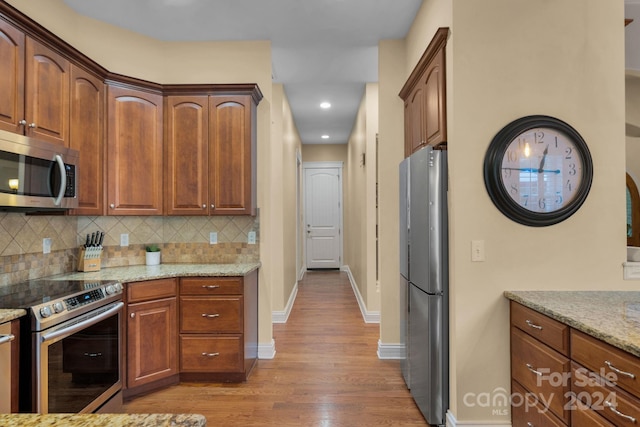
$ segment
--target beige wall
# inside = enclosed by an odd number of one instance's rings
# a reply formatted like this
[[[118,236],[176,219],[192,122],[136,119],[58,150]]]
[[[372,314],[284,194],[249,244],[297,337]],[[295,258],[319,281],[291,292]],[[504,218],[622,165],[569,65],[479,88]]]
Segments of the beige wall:
[[[9,3],[110,71],[158,83],[229,83],[246,82],[257,83],[265,97],[258,106],[257,129],[258,163],[258,206],[260,210],[261,234],[260,257],[263,263],[260,273],[259,332],[260,345],[269,346],[272,340],[270,289],[274,279],[282,277],[281,269],[273,273],[269,256],[274,253],[271,239],[280,238],[284,234],[281,217],[272,214],[272,208],[282,210],[282,205],[273,207],[272,203],[282,203],[281,190],[271,191],[271,172],[281,169],[282,157],[275,159],[271,147],[282,153],[281,141],[271,142],[271,101],[272,97],[271,66],[271,46],[269,41],[177,43],[159,41],[76,14],[61,0],[10,0]]]
[[[456,0],[426,0],[407,38],[407,76],[438,26],[450,26],[451,32],[447,47],[447,84],[450,199],[451,383],[451,413],[461,424],[487,421],[509,423],[510,415],[491,411],[496,408],[471,405],[479,393],[500,394],[500,389],[509,390],[509,330],[508,303],[502,292],[508,289],[634,289],[638,284],[622,281],[622,263],[625,258],[624,225],[624,64],[623,3],[577,0],[540,3],[526,0]],[[493,206],[484,187],[482,165],[487,146],[496,132],[513,119],[530,114],[550,114],[571,123],[587,141],[594,160],[594,180],[590,195],[581,209],[569,219],[551,227],[533,228],[520,225],[507,219]],[[486,262],[472,264],[470,257],[470,240],[485,240]],[[523,22],[544,22],[544,31],[523,31]]]
[[[332,162],[341,161],[346,165],[347,159],[347,144],[306,144],[302,146],[302,158],[303,162]]]

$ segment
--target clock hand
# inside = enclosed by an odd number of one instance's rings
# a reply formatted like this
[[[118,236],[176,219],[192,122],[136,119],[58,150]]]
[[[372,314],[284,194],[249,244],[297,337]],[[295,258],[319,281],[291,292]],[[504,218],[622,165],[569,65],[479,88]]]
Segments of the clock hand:
[[[510,170],[527,172],[534,173],[553,173],[558,174],[562,172],[558,169],[554,170],[547,169],[529,168],[501,168],[504,170]]]
[[[548,154],[548,151],[549,145],[547,145],[543,153],[543,157],[542,157],[538,171],[538,173],[543,173],[543,170],[547,154]]]

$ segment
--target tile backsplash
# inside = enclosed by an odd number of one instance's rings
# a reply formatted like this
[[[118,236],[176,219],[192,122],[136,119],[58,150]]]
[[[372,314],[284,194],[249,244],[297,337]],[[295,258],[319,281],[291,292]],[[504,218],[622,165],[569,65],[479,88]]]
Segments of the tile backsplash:
[[[28,215],[21,213],[0,213],[0,286],[21,282],[27,280],[73,271],[77,268],[77,258],[80,246],[84,244],[86,235],[98,231],[106,232],[103,244],[102,267],[108,267],[145,264],[145,245],[155,243],[162,249],[162,263],[219,263],[254,262],[259,260],[259,217],[239,216],[183,217],[139,216],[105,216],[95,217],[43,215]],[[43,238],[51,238],[51,253],[43,254]],[[256,244],[246,244],[249,231],[256,232]],[[209,245],[210,232],[217,232],[217,244]],[[129,246],[120,246],[122,233],[128,235]]]

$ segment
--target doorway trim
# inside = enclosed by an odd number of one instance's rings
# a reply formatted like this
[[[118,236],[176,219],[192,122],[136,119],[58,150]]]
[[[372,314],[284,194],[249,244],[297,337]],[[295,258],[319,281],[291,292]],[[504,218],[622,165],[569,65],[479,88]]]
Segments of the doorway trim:
[[[339,191],[339,242],[339,269],[344,265],[343,252],[343,241],[344,229],[343,225],[344,211],[343,195],[344,179],[343,161],[328,161],[326,162],[302,162],[303,175],[302,173],[303,180],[302,185],[303,192],[302,197],[304,201],[302,204],[303,210],[303,221],[301,225],[302,227],[306,222],[306,169],[339,169],[340,182]],[[305,272],[307,269],[306,255],[307,253],[307,242],[308,240],[305,235],[304,240],[304,245],[303,268]]]

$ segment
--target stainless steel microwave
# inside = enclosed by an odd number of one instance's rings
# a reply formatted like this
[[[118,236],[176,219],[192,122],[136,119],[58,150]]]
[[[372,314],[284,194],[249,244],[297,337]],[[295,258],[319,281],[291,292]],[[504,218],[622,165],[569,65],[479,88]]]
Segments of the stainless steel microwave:
[[[0,210],[10,211],[51,210],[72,209],[78,207],[78,171],[79,151],[47,142],[0,130]]]

